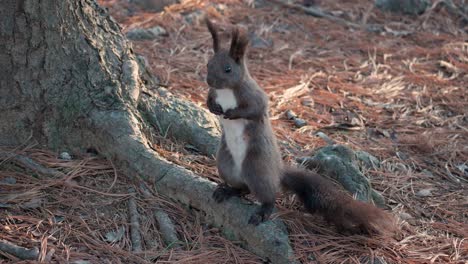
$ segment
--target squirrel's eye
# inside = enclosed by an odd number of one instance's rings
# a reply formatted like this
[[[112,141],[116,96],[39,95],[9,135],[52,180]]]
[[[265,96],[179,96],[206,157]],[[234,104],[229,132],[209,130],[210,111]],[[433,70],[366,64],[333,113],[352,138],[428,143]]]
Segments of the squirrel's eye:
[[[224,67],[225,74],[226,73],[230,73],[232,69],[231,70],[231,66],[227,65]]]

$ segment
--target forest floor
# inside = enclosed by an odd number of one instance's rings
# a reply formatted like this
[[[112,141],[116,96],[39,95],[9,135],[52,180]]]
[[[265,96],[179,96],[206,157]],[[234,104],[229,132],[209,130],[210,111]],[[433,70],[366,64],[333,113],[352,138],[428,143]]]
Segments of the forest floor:
[[[333,140],[357,150],[364,150],[379,158],[382,166],[365,172],[375,189],[383,194],[393,214],[400,219],[401,232],[391,239],[340,235],[319,217],[305,213],[293,196],[282,195],[277,201],[278,212],[274,216],[283,219],[288,228],[293,249],[298,261],[305,263],[349,263],[361,263],[366,255],[391,263],[468,263],[468,257],[468,65],[468,34],[459,17],[448,11],[439,0],[420,17],[385,13],[373,7],[373,1],[318,1],[319,7],[337,16],[360,25],[381,25],[381,31],[375,32],[350,28],[327,19],[310,16],[299,10],[284,7],[275,1],[214,1],[186,0],[167,6],[164,12],[150,12],[139,9],[125,0],[99,0],[100,4],[106,7],[125,32],[138,28],[163,27],[168,33],[153,40],[133,41],[134,51],[145,57],[149,67],[160,83],[174,93],[203,107],[207,90],[205,82],[207,60],[211,54],[211,37],[201,20],[205,12],[223,29],[222,39],[227,43],[233,23],[246,26],[254,35],[248,57],[251,74],[270,97],[270,111],[276,135],[280,140],[285,161],[292,163],[298,157],[309,155],[316,149],[327,144],[315,133],[320,130]],[[116,170],[114,164],[92,154],[67,160],[59,158],[57,153],[42,150],[33,144],[28,143],[16,149],[2,150],[28,157],[45,167],[63,172],[64,177],[49,178],[24,170],[5,159],[0,160],[0,238],[20,246],[40,248],[40,260],[47,262],[76,263],[262,263],[258,257],[241,248],[239,243],[225,240],[217,229],[206,225],[197,211],[184,208],[157,194],[143,195],[140,187],[145,183],[130,180]],[[160,136],[154,147],[166,158],[218,183],[214,159],[195,153],[183,145]],[[175,223],[182,246],[164,246],[153,215],[154,210],[164,210]],[[132,253],[129,227],[128,204],[129,197],[135,197],[140,215],[143,252]],[[285,115],[286,110],[291,110],[308,123],[299,129]],[[0,262],[22,263],[13,256],[4,254]],[[131,185],[138,191],[135,195],[128,194]]]

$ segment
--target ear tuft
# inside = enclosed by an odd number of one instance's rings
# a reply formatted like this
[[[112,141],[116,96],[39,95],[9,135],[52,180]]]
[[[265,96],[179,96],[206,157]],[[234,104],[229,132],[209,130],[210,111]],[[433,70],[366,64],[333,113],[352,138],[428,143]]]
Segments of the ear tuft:
[[[218,35],[217,28],[206,16],[205,18],[205,22],[212,36],[213,42],[213,49],[215,53],[218,52],[219,48],[219,39]]]
[[[244,59],[249,41],[246,30],[240,27],[235,26],[232,32],[232,38],[231,45],[229,53],[232,58],[238,63],[239,63]]]

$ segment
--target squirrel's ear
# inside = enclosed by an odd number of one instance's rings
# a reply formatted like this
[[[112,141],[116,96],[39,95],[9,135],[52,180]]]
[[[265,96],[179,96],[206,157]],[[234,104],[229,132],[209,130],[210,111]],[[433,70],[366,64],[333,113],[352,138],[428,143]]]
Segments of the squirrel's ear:
[[[232,38],[231,45],[229,53],[232,58],[238,63],[242,61],[244,57],[246,52],[247,46],[249,42],[246,31],[237,27],[235,27],[232,32]]]
[[[212,36],[213,42],[213,48],[215,53],[218,52],[219,48],[219,40],[216,26],[213,24],[211,22],[206,16],[205,18],[205,22]]]

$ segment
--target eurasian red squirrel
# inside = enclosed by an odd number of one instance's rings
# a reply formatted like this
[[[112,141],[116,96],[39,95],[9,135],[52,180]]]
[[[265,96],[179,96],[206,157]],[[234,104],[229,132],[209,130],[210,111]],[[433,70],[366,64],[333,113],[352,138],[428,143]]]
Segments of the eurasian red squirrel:
[[[335,224],[339,231],[348,231],[354,233],[381,233],[392,228],[393,223],[391,215],[373,205],[358,201],[336,186],[329,180],[313,172],[304,169],[284,167],[274,133],[269,119],[268,108],[268,97],[251,76],[246,65],[246,50],[249,42],[246,32],[237,27],[233,29],[230,50],[221,48],[216,27],[206,18],[207,26],[212,36],[213,42],[214,56],[210,58],[207,67],[207,82],[210,87],[207,100],[208,109],[214,114],[219,116],[223,132],[216,159],[218,172],[224,183],[219,185],[212,195],[217,202],[221,202],[235,195],[240,195],[251,193],[261,202],[261,206],[249,219],[250,224],[256,225],[268,219],[273,211],[276,196],[280,186],[297,194],[309,212],[320,212],[328,222]]]

